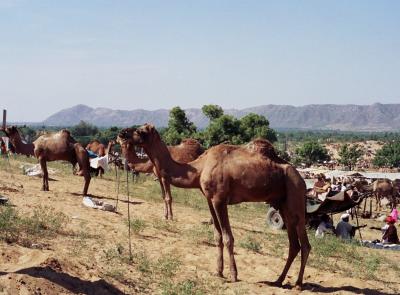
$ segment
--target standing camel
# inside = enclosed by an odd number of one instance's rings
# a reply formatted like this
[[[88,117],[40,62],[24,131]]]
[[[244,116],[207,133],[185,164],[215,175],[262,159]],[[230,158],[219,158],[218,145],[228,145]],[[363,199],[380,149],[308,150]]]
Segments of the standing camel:
[[[43,172],[43,183],[42,190],[47,191],[49,190],[48,178],[47,163],[49,161],[61,160],[70,162],[74,166],[78,163],[86,184],[84,185],[83,194],[86,195],[88,190],[89,184],[91,179],[89,169],[90,168],[88,155],[86,150],[71,136],[69,131],[65,130],[62,130],[52,134],[44,134],[34,141],[34,154],[38,159]]]
[[[388,179],[377,179],[379,180],[375,180],[372,184],[373,188],[373,190],[376,200],[376,210],[382,211],[381,210],[381,200],[385,197],[390,201],[391,207],[395,206],[395,198],[394,193],[393,186],[392,182]]]
[[[223,144],[212,147],[196,160],[186,164],[177,163],[173,160],[167,147],[160,137],[154,126],[146,124],[135,130],[132,135],[133,143],[144,148],[157,170],[163,181],[182,188],[199,188],[205,197],[206,197],[213,220],[218,250],[217,267],[217,276],[223,276],[223,238],[229,254],[231,279],[233,282],[237,281],[237,270],[234,255],[234,240],[229,220],[227,205],[245,202],[268,202],[274,207],[280,210],[287,228],[289,243],[289,253],[284,269],[274,285],[281,286],[294,259],[301,249],[301,264],[296,286],[301,289],[305,267],[311,247],[308,240],[305,226],[306,184],[295,168],[277,156],[272,145],[267,140],[256,140],[245,146],[236,146]]]
[[[132,138],[134,129],[128,128],[121,131],[120,135],[118,136],[117,141],[121,145],[122,153],[126,159],[127,163],[131,170],[142,173],[154,173],[157,177],[159,181],[161,190],[161,194],[164,201],[164,215],[165,219],[173,219],[172,204],[172,198],[170,188],[170,183],[167,181],[162,179],[157,168],[153,164],[151,160],[147,158],[139,158],[136,153]],[[198,158],[204,151],[202,147],[198,141],[194,139],[184,139],[179,145],[167,147],[173,160],[179,163],[188,163]]]
[[[31,143],[25,143],[23,142],[18,130],[16,126],[12,126],[10,127],[6,127],[4,130],[2,127],[2,130],[10,140],[10,141],[14,148],[16,153],[28,156],[34,156],[34,145]]]

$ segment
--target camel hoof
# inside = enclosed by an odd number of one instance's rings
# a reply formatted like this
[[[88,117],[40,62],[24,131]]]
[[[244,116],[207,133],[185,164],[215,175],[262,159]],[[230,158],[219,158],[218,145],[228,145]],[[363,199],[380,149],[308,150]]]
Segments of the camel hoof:
[[[224,278],[223,273],[224,272],[217,271],[215,274],[215,276],[222,278]]]
[[[297,282],[293,289],[299,291],[303,290],[302,289],[302,284],[299,284]]]
[[[238,281],[237,277],[233,277],[232,279],[231,277],[231,283],[233,283],[238,282]]]
[[[280,287],[281,289],[283,282],[284,281],[278,280],[273,282],[269,285],[276,287]]]

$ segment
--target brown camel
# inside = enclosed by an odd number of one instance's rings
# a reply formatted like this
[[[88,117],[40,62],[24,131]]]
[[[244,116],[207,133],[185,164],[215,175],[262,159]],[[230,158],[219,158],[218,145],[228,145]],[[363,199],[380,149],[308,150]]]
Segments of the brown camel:
[[[373,190],[376,200],[376,210],[381,210],[381,200],[385,197],[390,201],[391,207],[393,207],[395,202],[394,199],[394,195],[393,186],[392,182],[388,179],[377,179],[379,180],[375,180],[372,184],[373,188]]]
[[[98,140],[91,140],[87,146],[86,145],[86,150],[89,150],[96,154],[100,157],[102,157],[106,155],[106,146],[103,144]]]
[[[93,141],[87,145],[86,150],[90,150],[96,154],[100,157],[109,156],[110,153],[112,153],[112,150],[116,142],[114,140],[110,140],[106,148],[103,144],[102,144],[97,140]],[[101,177],[101,179],[104,174],[104,168],[100,167],[96,169],[96,176],[100,176]],[[81,170],[78,174],[82,174]]]
[[[186,164],[180,164],[173,160],[167,147],[160,137],[154,126],[146,124],[135,130],[132,137],[134,144],[143,147],[163,179],[175,186],[183,188],[199,188],[206,198],[213,219],[218,250],[217,273],[221,277],[223,273],[223,237],[229,253],[231,280],[237,282],[237,270],[234,255],[234,240],[229,221],[227,205],[245,202],[268,202],[274,207],[280,210],[287,228],[289,243],[289,254],[284,268],[280,276],[274,284],[281,286],[294,259],[301,249],[301,264],[296,286],[301,288],[303,279],[304,270],[311,247],[308,240],[305,225],[305,203],[306,185],[297,170],[285,161],[277,156],[272,145],[267,140],[256,140],[245,146],[236,146],[223,144],[212,147],[196,160]]]
[[[10,127],[6,127],[4,130],[2,127],[2,130],[10,140],[10,141],[13,146],[16,153],[28,156],[34,156],[34,145],[31,143],[24,143],[16,126],[12,126]]]
[[[61,160],[70,162],[74,166],[78,163],[85,180],[85,186],[84,184],[83,194],[86,195],[87,193],[91,177],[89,171],[89,160],[87,152],[70,134],[70,132],[66,130],[62,130],[56,133],[43,135],[34,141],[34,153],[40,163],[43,173],[43,185],[42,189],[45,191],[49,191],[48,179],[47,162],[52,161]]]
[[[121,131],[120,135],[118,136],[117,141],[121,145],[122,153],[126,159],[127,163],[131,170],[142,173],[154,173],[157,177],[159,181],[161,190],[161,194],[165,204],[164,211],[165,219],[173,219],[172,204],[172,198],[170,190],[170,185],[169,181],[165,179],[163,180],[158,171],[149,158],[139,158],[136,153],[134,145],[132,141],[132,136],[134,129],[128,128]],[[198,158],[204,151],[204,150],[198,141],[194,139],[184,139],[179,145],[167,147],[171,155],[172,159],[179,163],[188,163]]]

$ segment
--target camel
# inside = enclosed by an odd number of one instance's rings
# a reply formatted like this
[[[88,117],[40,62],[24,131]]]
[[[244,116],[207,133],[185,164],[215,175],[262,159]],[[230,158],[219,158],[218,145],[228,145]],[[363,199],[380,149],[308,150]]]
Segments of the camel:
[[[112,150],[116,142],[114,140],[110,140],[107,146],[106,148],[102,143],[101,143],[97,140],[93,140],[86,146],[86,150],[89,150],[96,154],[100,157],[109,156],[110,153],[112,153]],[[104,174],[104,169],[100,167],[95,170],[96,172],[96,176],[100,176],[101,177],[101,179]],[[81,171],[77,173],[81,175]]]
[[[24,143],[16,126],[12,126],[10,127],[6,127],[4,130],[2,127],[2,130],[10,140],[11,143],[16,153],[28,156],[34,156],[34,145],[31,143]]]
[[[73,138],[68,130],[63,130],[52,134],[44,134],[34,141],[34,154],[38,159],[43,172],[43,183],[42,190],[47,191],[49,190],[48,179],[47,162],[49,161],[62,160],[70,162],[74,166],[78,163],[84,177],[85,181],[83,192],[86,196],[91,178],[89,170],[90,169],[89,162],[89,158],[86,150]]]
[[[100,157],[102,157],[108,154],[108,150],[110,149],[110,143],[114,141],[110,141],[107,147],[98,140],[93,140],[89,142],[90,143],[86,146],[86,150],[89,150],[93,152],[99,156]]]
[[[170,190],[170,183],[159,175],[158,171],[154,166],[151,160],[147,158],[139,158],[136,153],[134,144],[132,142],[132,134],[135,129],[129,128],[122,130],[117,139],[117,142],[121,145],[122,153],[127,160],[127,164],[132,171],[143,173],[154,173],[157,177],[160,183],[161,193],[165,205],[164,210],[164,215],[165,219],[173,220],[172,203],[172,198]],[[199,142],[194,139],[184,139],[179,145],[167,147],[171,155],[172,159],[179,163],[188,163],[198,158],[204,151]]]
[[[207,200],[210,212],[213,219],[218,250],[217,267],[217,275],[223,277],[223,239],[229,254],[231,281],[237,282],[237,269],[234,254],[234,240],[229,220],[227,205],[245,202],[268,202],[274,207],[280,210],[287,228],[289,243],[289,253],[284,269],[274,285],[281,286],[294,259],[301,249],[301,265],[296,284],[296,288],[301,288],[303,280],[304,270],[311,248],[305,228],[306,184],[295,168],[277,156],[272,144],[265,140],[254,140],[246,146],[237,146],[222,144],[212,147],[195,160],[186,164],[180,164],[173,160],[167,147],[153,125],[145,124],[134,131],[132,137],[134,144],[143,147],[156,168],[163,181],[167,181],[175,186],[183,188],[199,188]]]
[[[381,202],[382,198],[387,197],[390,201],[391,207],[395,206],[395,198],[394,193],[393,186],[392,182],[388,179],[377,179],[379,180],[375,180],[372,184],[373,188],[373,190],[376,200],[376,210],[381,210]]]

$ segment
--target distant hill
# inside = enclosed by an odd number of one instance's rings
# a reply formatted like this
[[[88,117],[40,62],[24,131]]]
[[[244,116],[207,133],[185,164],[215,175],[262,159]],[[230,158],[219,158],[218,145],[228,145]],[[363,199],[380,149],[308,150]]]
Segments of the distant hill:
[[[239,118],[251,112],[266,116],[273,128],[304,129],[327,129],[347,131],[399,131],[400,127],[400,104],[381,104],[377,103],[372,105],[336,105],[332,104],[316,105],[307,105],[298,107],[286,105],[266,105],[248,108],[240,110],[232,109],[225,110],[225,112]],[[49,126],[71,126],[76,124],[83,120],[102,127],[115,126],[127,126],[143,124],[147,122],[152,123],[159,127],[167,125],[168,120],[169,110],[165,109],[150,111],[138,109],[129,111],[123,110],[114,110],[106,108],[94,108],[84,105],[76,105],[76,106],[59,111],[42,122],[42,124]],[[205,128],[208,124],[208,119],[202,114],[201,109],[192,108],[185,110],[189,119],[195,123],[199,128]]]

